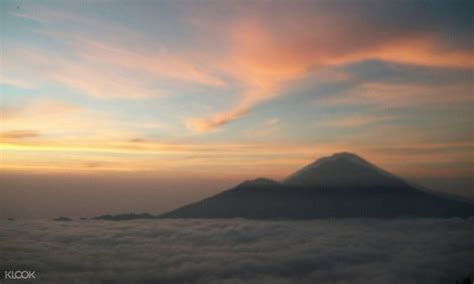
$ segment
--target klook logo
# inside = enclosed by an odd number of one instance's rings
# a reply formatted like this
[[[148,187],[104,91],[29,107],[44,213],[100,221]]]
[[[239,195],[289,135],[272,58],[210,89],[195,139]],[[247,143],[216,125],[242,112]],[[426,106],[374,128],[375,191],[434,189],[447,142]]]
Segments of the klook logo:
[[[36,271],[29,271],[25,270],[21,271],[22,270],[19,270],[15,271],[5,271],[5,280],[9,279],[12,280],[18,280],[23,279],[21,280],[30,279],[36,279],[35,272]]]

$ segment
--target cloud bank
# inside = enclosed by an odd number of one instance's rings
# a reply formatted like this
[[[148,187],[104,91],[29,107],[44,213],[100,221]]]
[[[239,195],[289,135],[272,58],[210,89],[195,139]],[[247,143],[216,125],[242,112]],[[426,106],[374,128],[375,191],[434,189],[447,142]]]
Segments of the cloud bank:
[[[2,221],[0,233],[1,269],[34,269],[43,283],[272,283],[453,283],[471,273],[474,266],[474,219],[467,220],[455,219],[379,220],[356,219],[307,221],[301,222],[279,221],[268,222],[240,220],[166,220],[121,222],[91,221],[58,222],[48,221]]]

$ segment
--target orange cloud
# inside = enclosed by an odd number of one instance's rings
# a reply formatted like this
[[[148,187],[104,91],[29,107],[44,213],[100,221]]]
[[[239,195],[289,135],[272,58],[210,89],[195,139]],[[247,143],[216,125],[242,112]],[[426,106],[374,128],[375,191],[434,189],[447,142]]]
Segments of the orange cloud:
[[[474,53],[471,51],[461,51],[457,50],[451,51],[438,48],[439,43],[440,42],[431,37],[424,38],[410,39],[403,39],[399,42],[395,43],[388,43],[382,47],[374,50],[367,54],[365,58],[374,58],[392,62],[419,65],[433,67],[465,68],[470,69],[474,68]]]
[[[199,132],[208,132],[216,129],[220,126],[228,123],[241,117],[246,114],[250,110],[246,106],[241,108],[237,108],[233,110],[228,112],[218,113],[209,118],[204,119],[200,118],[194,118],[190,117],[185,119],[185,123],[186,127],[194,131]]]
[[[472,86],[468,85],[448,85],[438,86],[407,84],[375,83],[363,83],[353,89],[335,96],[330,97],[320,98],[315,101],[316,104],[331,106],[336,105],[375,105],[383,107],[395,107],[421,105],[421,106],[433,104],[451,104],[470,103],[474,102],[472,95]]]
[[[323,16],[312,19],[300,18],[296,15],[284,14],[287,18],[281,19],[281,24],[269,23],[256,16],[252,18],[243,17],[227,30],[221,30],[221,36],[228,39],[230,46],[226,59],[221,62],[219,67],[225,72],[230,74],[245,86],[241,96],[241,100],[233,109],[203,118],[194,118],[187,120],[186,125],[193,130],[201,131],[210,131],[214,129],[239,118],[252,109],[255,105],[280,95],[282,89],[294,80],[304,77],[316,69],[320,69],[332,66],[349,64],[354,62],[375,59],[405,64],[421,65],[431,67],[466,68],[474,68],[473,51],[443,50],[437,47],[440,42],[432,35],[409,34],[399,34],[390,39],[373,37],[365,38],[349,34],[347,29],[352,22]],[[195,127],[196,123],[188,123],[196,120],[201,127]],[[365,32],[373,32],[369,26]],[[244,114],[240,110],[245,109]]]

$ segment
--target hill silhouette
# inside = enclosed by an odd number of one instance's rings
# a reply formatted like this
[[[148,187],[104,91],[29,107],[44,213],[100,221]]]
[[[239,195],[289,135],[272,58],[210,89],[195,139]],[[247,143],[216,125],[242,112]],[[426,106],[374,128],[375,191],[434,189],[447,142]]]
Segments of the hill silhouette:
[[[328,157],[322,158],[299,170],[280,182],[264,178],[244,182],[234,188],[161,215],[162,218],[232,218],[267,219],[279,218],[298,219],[357,217],[392,218],[399,217],[466,217],[474,215],[474,204],[462,201],[450,199],[424,190],[420,187],[406,182],[400,178],[385,171],[352,153],[338,153]]]

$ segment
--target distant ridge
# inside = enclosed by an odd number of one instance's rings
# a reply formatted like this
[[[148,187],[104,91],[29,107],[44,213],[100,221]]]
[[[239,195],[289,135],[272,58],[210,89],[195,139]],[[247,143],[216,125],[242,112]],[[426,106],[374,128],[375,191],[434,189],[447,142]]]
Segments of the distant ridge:
[[[336,217],[342,218],[359,217],[387,218],[406,217],[466,217],[474,215],[474,205],[470,203],[452,199],[426,191],[374,165],[354,153],[342,152],[328,157],[324,157],[306,166],[287,177],[281,183],[265,178],[260,178],[242,183],[234,188],[194,203],[182,207],[159,216],[163,218],[232,218],[267,219],[273,218],[306,219]]]
[[[122,221],[140,219],[154,219],[158,217],[147,213],[123,213],[125,214],[109,215],[103,215],[95,217],[93,218],[96,220],[101,220],[118,221]]]

